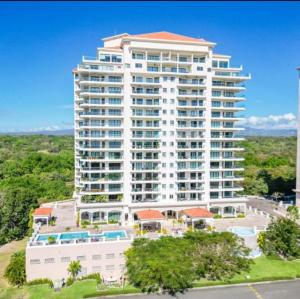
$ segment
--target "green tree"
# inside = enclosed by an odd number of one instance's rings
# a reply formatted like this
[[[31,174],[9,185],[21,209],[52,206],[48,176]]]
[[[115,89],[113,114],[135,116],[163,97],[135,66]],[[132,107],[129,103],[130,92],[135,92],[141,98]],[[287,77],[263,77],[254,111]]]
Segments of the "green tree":
[[[209,234],[201,231],[187,232],[184,237],[189,240],[193,249],[191,251],[192,259],[196,268],[196,273],[199,278],[205,278],[209,280],[224,280],[232,278],[236,274],[249,271],[252,260],[247,258],[250,251],[245,245],[243,240],[230,232],[223,232],[221,233],[213,232]]]
[[[294,221],[297,221],[299,218],[299,210],[297,206],[291,205],[293,206],[289,206],[287,209],[287,214],[288,218],[289,218]]]
[[[70,274],[72,278],[73,279],[75,280],[80,272],[81,270],[81,266],[80,261],[71,261],[68,267],[68,271]]]
[[[15,253],[11,256],[10,261],[5,271],[4,275],[7,280],[13,285],[17,285],[18,286],[22,285],[26,282],[25,261],[25,251],[21,251]]]
[[[266,231],[261,235],[260,235],[258,244],[262,251],[267,255],[277,255],[284,259],[291,258],[300,258],[300,229],[297,223],[292,220],[288,218],[280,218],[271,222],[268,227]]]
[[[0,244],[3,244],[15,239],[19,239],[23,238],[26,234],[28,230],[28,223],[30,218],[29,214],[31,209],[38,206],[37,205],[36,195],[33,191],[26,188],[12,188],[4,194],[3,201],[2,199],[0,203],[0,219],[1,223],[0,228]]]
[[[189,252],[189,245],[188,241],[181,238],[163,237],[157,240],[141,239],[136,239],[133,243],[131,248],[126,253],[126,262],[128,279],[130,283],[139,288],[144,292],[162,292],[166,291],[172,294],[176,293],[178,291],[182,291],[192,286],[195,276],[193,269],[193,264]]]

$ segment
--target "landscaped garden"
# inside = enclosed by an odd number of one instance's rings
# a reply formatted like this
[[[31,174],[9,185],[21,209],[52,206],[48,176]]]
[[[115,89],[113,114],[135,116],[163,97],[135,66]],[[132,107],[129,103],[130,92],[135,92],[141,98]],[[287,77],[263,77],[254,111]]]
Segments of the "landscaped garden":
[[[17,287],[12,287],[0,290],[0,298],[10,299],[20,298],[22,295],[27,298],[32,299],[36,299],[45,298],[49,299],[72,298],[76,299],[83,298],[87,298],[90,296],[100,296],[127,293],[132,293],[141,292],[137,289],[128,285],[123,288],[121,287],[111,287],[97,286],[96,280],[85,280],[74,282],[71,286],[63,288],[60,292],[56,292],[47,285],[24,286],[19,288]],[[237,283],[258,281],[284,279],[293,279],[300,276],[300,259],[291,261],[282,260],[270,257],[263,256],[254,260],[254,264],[250,266],[250,272],[244,274],[236,275],[228,281],[212,281],[202,280],[194,284],[195,287],[202,287],[212,285],[217,285],[231,283]]]

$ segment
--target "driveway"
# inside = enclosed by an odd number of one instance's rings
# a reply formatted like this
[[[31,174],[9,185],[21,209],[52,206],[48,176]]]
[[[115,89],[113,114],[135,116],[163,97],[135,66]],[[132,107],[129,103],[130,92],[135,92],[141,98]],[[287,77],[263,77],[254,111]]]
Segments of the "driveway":
[[[212,287],[203,289],[192,290],[183,294],[179,294],[175,297],[168,295],[147,295],[125,296],[119,296],[113,298],[124,299],[201,299],[268,299],[299,299],[300,281],[296,280],[297,281],[281,282],[268,283],[258,284],[254,284],[239,286],[216,287]]]

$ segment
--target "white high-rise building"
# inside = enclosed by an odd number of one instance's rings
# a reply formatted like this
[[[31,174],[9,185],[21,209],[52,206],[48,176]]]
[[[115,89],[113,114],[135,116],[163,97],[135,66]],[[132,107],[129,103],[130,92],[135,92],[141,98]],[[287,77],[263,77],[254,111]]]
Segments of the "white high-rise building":
[[[246,199],[238,195],[242,190],[241,183],[243,179],[240,153],[243,149],[238,146],[240,128],[236,124],[241,118],[236,114],[245,109],[239,104],[246,99],[239,93],[246,90],[242,82],[251,78],[241,73],[243,67],[231,67],[230,56],[213,53],[215,43],[200,39],[164,32],[135,35],[122,34],[102,39],[105,47],[97,48],[97,58],[83,57],[82,63],[74,70],[75,124],[75,176],[77,207],[81,218],[94,222],[111,221],[119,221],[125,224],[132,223],[136,212],[150,209],[162,212],[169,217],[176,217],[183,209],[200,207],[226,215],[231,215],[244,210]]]
[[[298,73],[298,121],[297,140],[297,161],[296,180],[296,189],[294,190],[296,193],[296,204],[300,209],[300,124],[299,126],[300,122],[300,68],[297,69]]]

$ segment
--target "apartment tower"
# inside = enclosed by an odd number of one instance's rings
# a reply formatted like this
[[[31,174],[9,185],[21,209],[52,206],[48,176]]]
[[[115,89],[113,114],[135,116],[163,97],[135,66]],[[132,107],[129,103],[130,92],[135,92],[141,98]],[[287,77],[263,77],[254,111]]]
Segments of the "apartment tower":
[[[297,161],[296,180],[296,190],[295,188],[296,196],[296,204],[300,209],[300,128],[299,124],[300,118],[300,68],[297,69],[298,73],[298,121],[297,140]]]
[[[162,212],[167,217],[177,217],[184,208],[202,207],[213,212],[231,216],[240,211],[244,211],[246,199],[240,195],[243,169],[240,164],[242,160],[239,133],[242,129],[238,124],[240,111],[245,110],[241,104],[246,99],[240,93],[245,90],[243,81],[250,79],[249,75],[241,74],[242,67],[231,67],[230,56],[213,53],[215,44],[199,38],[194,38],[166,32],[155,33],[132,35],[126,33],[110,37],[104,38],[104,46],[97,49],[97,58],[83,57],[82,61],[74,71],[75,151],[75,177],[77,209],[81,220],[88,220],[92,222],[117,222],[132,224],[135,218],[135,213],[142,210],[154,210]]]

